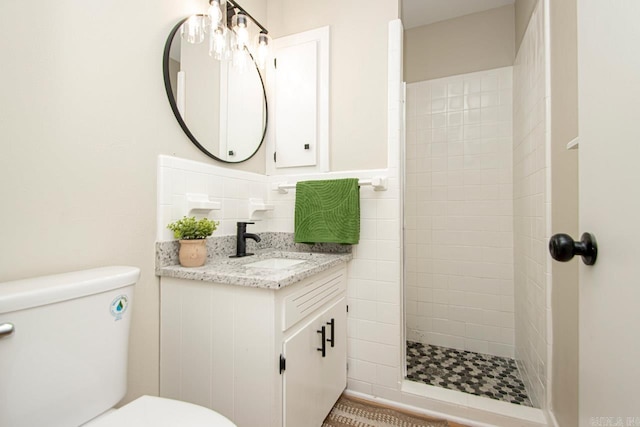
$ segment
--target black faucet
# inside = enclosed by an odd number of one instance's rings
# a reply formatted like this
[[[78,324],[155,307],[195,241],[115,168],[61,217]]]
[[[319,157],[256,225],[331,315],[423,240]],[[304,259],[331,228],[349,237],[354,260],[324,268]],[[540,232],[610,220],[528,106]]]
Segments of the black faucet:
[[[229,256],[232,258],[250,256],[254,253],[246,253],[246,239],[252,239],[257,242],[261,242],[261,238],[258,235],[246,232],[246,226],[249,224],[255,224],[252,222],[237,222],[237,247],[235,256]]]

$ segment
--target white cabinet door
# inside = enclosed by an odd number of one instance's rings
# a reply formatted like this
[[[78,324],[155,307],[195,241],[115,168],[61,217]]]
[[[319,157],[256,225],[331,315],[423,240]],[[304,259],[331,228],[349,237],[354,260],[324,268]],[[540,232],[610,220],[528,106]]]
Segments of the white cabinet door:
[[[284,426],[292,427],[320,425],[346,386],[346,298],[342,298],[308,322],[295,333],[283,342],[283,353],[286,359],[286,369],[283,374],[283,390]],[[321,350],[323,346],[321,330],[325,327],[324,358]],[[333,348],[330,341],[332,330],[331,320],[333,319]]]
[[[317,136],[317,100],[318,96],[317,69],[318,44],[315,40],[281,48],[277,51],[277,60],[275,94],[276,99],[275,112],[276,121],[275,125],[276,151],[277,156],[276,167],[281,168],[308,166],[316,166]]]
[[[333,328],[333,347],[327,341],[326,352],[326,358],[321,360],[321,376],[319,384],[322,390],[318,402],[318,406],[322,419],[326,417],[339,397],[346,387],[347,363],[347,357],[346,348],[347,344],[346,333],[347,329],[346,325],[347,321],[346,313],[346,297],[343,297],[322,316],[325,323],[327,340],[331,338],[331,331]],[[333,327],[330,325],[333,319]]]
[[[273,40],[274,60],[268,71],[270,93],[269,100],[271,112],[267,142],[267,174],[282,174],[324,172],[329,170],[329,53],[330,31],[328,26],[279,38]]]

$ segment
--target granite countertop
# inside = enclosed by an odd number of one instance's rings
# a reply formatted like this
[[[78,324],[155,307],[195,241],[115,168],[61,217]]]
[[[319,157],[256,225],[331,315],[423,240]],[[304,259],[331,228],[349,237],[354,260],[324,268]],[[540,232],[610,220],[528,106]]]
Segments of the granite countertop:
[[[288,251],[279,249],[268,248],[255,250],[255,255],[241,258],[230,258],[226,256],[218,256],[210,257],[204,267],[186,268],[179,265],[170,265],[158,266],[156,274],[160,276],[253,287],[272,289],[279,289],[298,282],[306,278],[351,260],[352,253],[329,253]],[[283,269],[251,267],[245,265],[271,258],[280,258],[304,260],[302,263]]]

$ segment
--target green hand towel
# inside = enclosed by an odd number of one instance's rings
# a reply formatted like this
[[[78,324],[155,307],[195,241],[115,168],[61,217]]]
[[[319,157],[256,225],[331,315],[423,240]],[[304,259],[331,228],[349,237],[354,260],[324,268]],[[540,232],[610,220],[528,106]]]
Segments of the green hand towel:
[[[360,204],[358,178],[298,182],[296,186],[295,217],[295,243],[328,243],[357,244],[359,240],[360,228]]]

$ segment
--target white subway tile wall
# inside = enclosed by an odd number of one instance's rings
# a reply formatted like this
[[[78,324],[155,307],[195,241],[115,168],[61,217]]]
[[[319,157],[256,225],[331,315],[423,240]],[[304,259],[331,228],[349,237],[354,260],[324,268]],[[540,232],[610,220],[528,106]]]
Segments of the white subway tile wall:
[[[406,262],[405,293],[407,340],[508,357],[514,357],[513,250],[512,122],[512,66],[497,69],[414,83],[407,85],[406,119],[407,123],[406,149],[405,232]]]
[[[516,358],[533,405],[544,408],[546,403],[547,365],[547,317],[550,306],[547,292],[550,288],[550,262],[546,247],[549,235],[549,209],[550,193],[547,175],[550,170],[548,145],[549,141],[547,114],[549,97],[546,60],[544,2],[538,2],[530,21],[514,64],[514,215],[516,346]]]
[[[158,157],[157,216],[157,241],[173,240],[172,232],[166,228],[167,224],[188,215],[186,196],[190,193],[207,195],[211,201],[220,201],[221,209],[212,211],[206,216],[221,223],[213,235],[236,235],[236,221],[249,221],[249,198],[255,198],[267,200],[268,195],[266,177],[262,175],[220,167],[214,165],[168,156],[162,155]],[[270,231],[266,220],[261,220],[251,227],[252,232]]]

